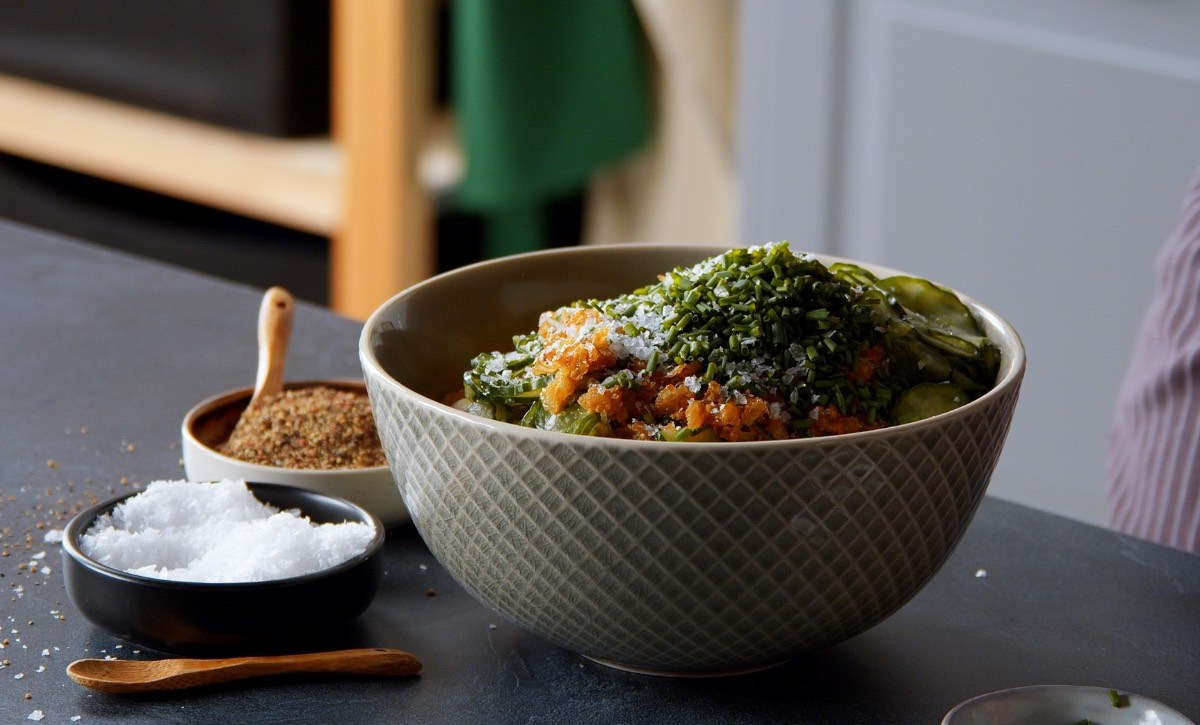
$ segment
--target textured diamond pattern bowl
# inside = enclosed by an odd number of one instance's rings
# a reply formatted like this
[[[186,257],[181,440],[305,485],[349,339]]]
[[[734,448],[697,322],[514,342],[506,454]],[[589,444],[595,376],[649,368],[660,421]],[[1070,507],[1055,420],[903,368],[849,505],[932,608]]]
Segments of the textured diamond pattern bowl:
[[[1004,357],[995,389],[955,411],[912,424],[845,436],[759,443],[665,443],[573,436],[480,419],[437,402],[461,386],[461,373],[474,353],[508,347],[512,334],[535,329],[539,313],[580,298],[611,296],[648,284],[661,272],[713,255],[712,247],[640,245],[574,248],[510,257],[461,269],[414,286],[386,302],[364,325],[359,352],[388,462],[418,530],[439,562],[473,595],[519,625],[559,645],[600,661],[629,669],[676,673],[719,673],[763,667],[844,640],[880,622],[912,598],[943,565],[974,515],[1004,444],[1025,366],[1024,350],[1013,328],[989,309],[970,303]]]

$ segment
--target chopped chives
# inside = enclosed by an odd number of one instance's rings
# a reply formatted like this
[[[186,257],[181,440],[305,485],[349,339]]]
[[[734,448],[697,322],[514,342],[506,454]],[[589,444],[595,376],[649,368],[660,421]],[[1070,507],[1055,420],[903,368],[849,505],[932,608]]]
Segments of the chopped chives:
[[[646,371],[651,374],[657,368],[659,360],[659,350],[655,348],[650,354],[646,364]]]

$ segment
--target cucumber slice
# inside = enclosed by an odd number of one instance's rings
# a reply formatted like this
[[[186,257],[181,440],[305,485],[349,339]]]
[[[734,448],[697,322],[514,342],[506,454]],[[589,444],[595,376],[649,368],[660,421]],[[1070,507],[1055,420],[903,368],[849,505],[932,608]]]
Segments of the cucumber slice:
[[[601,414],[587,412],[577,403],[573,403],[556,415],[548,413],[539,399],[534,401],[519,423],[524,426],[580,435],[605,436],[611,434],[611,427]]]
[[[712,428],[707,426],[696,429],[681,427],[677,427],[673,425],[660,429],[658,436],[659,440],[670,442],[717,442],[721,440]]]
[[[950,336],[977,341],[985,341],[986,337],[975,318],[967,307],[953,292],[920,278],[905,276],[893,276],[879,280],[878,286],[889,294],[908,311],[919,315],[943,328]]]
[[[920,383],[902,393],[892,410],[892,423],[897,425],[925,419],[955,409],[970,401],[970,396],[960,387],[952,383]]]

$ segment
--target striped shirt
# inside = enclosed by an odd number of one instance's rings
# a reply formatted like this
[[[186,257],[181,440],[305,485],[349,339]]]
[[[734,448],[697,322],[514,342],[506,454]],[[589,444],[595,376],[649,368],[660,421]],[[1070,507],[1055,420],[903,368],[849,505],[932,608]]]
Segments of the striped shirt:
[[[1119,395],[1109,438],[1108,472],[1109,476],[1108,519],[1113,529],[1200,554],[1200,169],[1191,182],[1177,225],[1157,259],[1155,293],[1137,336],[1129,370]]]

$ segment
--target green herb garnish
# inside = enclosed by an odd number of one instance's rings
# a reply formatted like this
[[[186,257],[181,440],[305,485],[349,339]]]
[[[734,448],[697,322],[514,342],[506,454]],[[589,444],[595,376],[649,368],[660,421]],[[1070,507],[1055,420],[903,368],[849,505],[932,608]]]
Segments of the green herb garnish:
[[[664,365],[700,361],[706,378],[734,390],[747,390],[756,394],[783,393],[788,402],[802,408],[811,407],[816,381],[830,383],[838,392],[826,391],[835,398],[859,399],[858,389],[844,378],[863,348],[880,339],[875,313],[859,304],[860,293],[812,257],[794,255],[786,243],[732,250],[690,267],[674,269],[656,283],[610,300],[582,300],[575,305],[592,308],[624,322],[618,329],[648,346],[652,370]]]
[[[580,300],[567,307],[597,312],[617,365],[605,370],[588,370],[586,379],[572,378],[572,383],[612,392],[635,391],[653,375],[657,381],[681,365],[697,372],[684,381],[697,397],[714,382],[723,400],[744,401],[747,394],[769,402],[772,418],[795,436],[810,436],[818,407],[871,426],[909,422],[944,412],[973,399],[993,386],[1000,357],[967,307],[952,292],[912,276],[880,279],[855,265],[837,264],[827,267],[809,255],[796,255],[785,242],[729,251],[690,266],[663,273],[658,282],[614,298]],[[473,412],[536,427],[603,435],[613,433],[611,423],[561,409],[571,398],[550,404],[560,415],[551,415],[535,402],[556,376],[535,363],[544,345],[536,333],[515,336],[513,351],[476,355],[464,376],[465,395]],[[702,431],[685,430],[681,419],[655,420],[646,401],[630,418],[673,431],[656,437],[661,440],[708,440]]]

